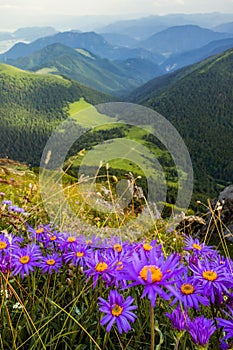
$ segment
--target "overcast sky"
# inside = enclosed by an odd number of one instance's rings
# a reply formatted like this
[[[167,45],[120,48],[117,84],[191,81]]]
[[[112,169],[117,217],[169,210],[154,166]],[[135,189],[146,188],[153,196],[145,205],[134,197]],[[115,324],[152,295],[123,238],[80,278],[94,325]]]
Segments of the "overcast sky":
[[[23,26],[43,24],[51,17],[55,18],[62,15],[72,16],[93,15],[119,15],[124,16],[128,15],[137,17],[155,14],[180,13],[220,12],[225,13],[233,13],[233,0],[0,0],[0,30],[4,28],[8,29]]]

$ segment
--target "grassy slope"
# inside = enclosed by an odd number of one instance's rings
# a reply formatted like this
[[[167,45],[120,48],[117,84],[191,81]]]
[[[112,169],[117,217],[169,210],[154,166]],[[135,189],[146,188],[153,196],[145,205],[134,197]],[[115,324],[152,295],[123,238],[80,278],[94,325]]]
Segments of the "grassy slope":
[[[157,192],[161,192],[166,183],[168,187],[168,192],[171,197],[175,195],[177,184],[177,174],[173,163],[169,161],[170,156],[167,150],[160,148],[144,138],[148,133],[145,129],[145,125],[136,127],[137,126],[127,126],[125,122],[99,113],[82,99],[80,101],[70,105],[69,111],[72,118],[80,125],[91,130],[76,146],[76,150],[80,150],[83,148],[87,148],[86,152],[82,152],[83,157],[71,158],[73,163],[70,169],[70,174],[76,176],[81,173],[87,174],[94,176],[100,164],[102,163],[100,174],[106,174],[105,166],[108,162],[110,169],[110,174],[117,175],[119,179],[126,176],[125,174],[131,172],[136,176],[142,176],[142,180],[137,181],[146,190],[147,186],[146,181],[150,180],[154,187],[152,191]],[[116,135],[116,129],[123,133],[120,138]],[[146,129],[150,130],[150,125]],[[174,192],[171,196],[171,190]]]
[[[80,100],[73,103],[69,105],[69,114],[71,118],[76,120],[78,124],[84,128],[90,128],[103,124],[113,123],[117,119],[98,113],[98,112],[90,103],[86,102],[84,98],[81,98]]]

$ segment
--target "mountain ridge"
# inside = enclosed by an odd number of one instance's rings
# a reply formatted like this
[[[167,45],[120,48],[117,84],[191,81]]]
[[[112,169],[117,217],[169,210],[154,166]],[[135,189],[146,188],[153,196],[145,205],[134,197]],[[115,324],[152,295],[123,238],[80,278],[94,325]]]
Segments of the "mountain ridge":
[[[228,33],[221,33],[212,31],[212,30],[195,25],[180,25],[178,26],[170,27],[160,32],[153,35],[146,40],[141,43],[142,47],[151,51],[163,53],[171,52],[176,53],[197,49],[207,44],[212,41],[216,40],[225,39],[233,36],[232,34]]]
[[[100,58],[91,52],[82,49],[80,50],[76,50],[62,44],[55,43],[45,47],[39,51],[35,52],[31,55],[15,60],[9,60],[9,63],[22,69],[35,71],[42,70],[46,70],[53,74],[64,75],[81,83],[94,88],[102,92],[115,95],[122,95],[156,76],[160,75],[162,71],[157,64],[153,64],[150,60],[133,58],[119,61],[110,61],[106,59]]]

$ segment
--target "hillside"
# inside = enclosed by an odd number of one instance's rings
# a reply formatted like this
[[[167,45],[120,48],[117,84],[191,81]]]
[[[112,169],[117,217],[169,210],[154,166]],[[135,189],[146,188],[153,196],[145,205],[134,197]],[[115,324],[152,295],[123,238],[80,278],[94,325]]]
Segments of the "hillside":
[[[106,59],[102,59],[83,49],[76,50],[64,45],[58,43],[49,45],[37,52],[26,57],[20,58],[16,60],[10,60],[11,64],[22,69],[43,72],[47,72],[58,75],[63,75],[105,93],[115,95],[124,94],[151,79],[163,73],[159,66],[150,61],[145,59],[135,58],[129,59],[125,61],[110,61]]]
[[[202,62],[175,72],[153,80],[136,91],[134,95],[131,95],[131,101],[143,104],[157,111],[167,118],[178,130],[185,141],[189,150],[194,166],[196,182],[195,186],[195,190],[203,194],[214,194],[216,190],[216,184],[226,184],[233,181],[233,161],[232,157],[233,143],[233,62],[233,48],[220,55],[212,57]]]
[[[53,129],[63,120],[68,116],[68,109],[69,103],[74,102],[84,97],[86,101],[92,104],[96,104],[109,101],[113,99],[108,96],[70,80],[64,78],[47,75],[40,75],[23,71],[13,67],[4,64],[0,64],[0,119],[1,123],[0,132],[1,145],[0,150],[0,157],[7,157],[34,165],[38,165],[40,160],[42,151],[47,140]]]

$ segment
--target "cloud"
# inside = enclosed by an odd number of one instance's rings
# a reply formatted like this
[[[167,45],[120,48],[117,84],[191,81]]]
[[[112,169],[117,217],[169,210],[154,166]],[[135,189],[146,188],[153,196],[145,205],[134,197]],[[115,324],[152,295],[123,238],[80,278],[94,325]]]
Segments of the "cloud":
[[[62,16],[70,16],[74,17],[78,16],[95,15],[107,15],[125,17],[141,17],[149,15],[161,15],[171,13],[190,13],[213,12],[218,12],[233,13],[233,0],[0,0],[0,28],[16,28],[21,26],[34,25],[52,25],[56,26]],[[77,26],[80,25],[77,18]]]
[[[0,8],[3,9],[15,9],[20,7],[16,5],[5,4],[3,4],[1,5],[0,3]]]

